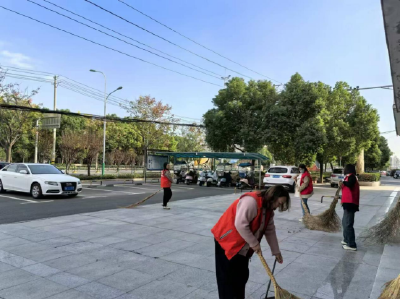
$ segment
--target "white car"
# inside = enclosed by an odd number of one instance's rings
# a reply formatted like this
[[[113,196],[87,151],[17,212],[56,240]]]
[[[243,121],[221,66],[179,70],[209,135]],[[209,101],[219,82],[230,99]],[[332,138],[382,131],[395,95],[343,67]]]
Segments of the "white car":
[[[293,192],[295,191],[295,182],[294,177],[300,174],[299,169],[298,167],[294,166],[273,166],[275,167],[271,167],[265,175],[263,182],[265,186],[268,186],[281,185]]]
[[[33,198],[38,199],[46,195],[66,195],[73,197],[79,194],[82,190],[82,186],[79,179],[65,174],[54,166],[47,164],[26,164],[19,163],[15,164],[11,164],[0,170],[0,193],[7,191],[14,191],[30,193]]]
[[[342,168],[334,168],[332,173],[331,176],[331,187],[338,187],[339,183],[339,181],[343,181],[345,177],[344,173],[344,169]]]

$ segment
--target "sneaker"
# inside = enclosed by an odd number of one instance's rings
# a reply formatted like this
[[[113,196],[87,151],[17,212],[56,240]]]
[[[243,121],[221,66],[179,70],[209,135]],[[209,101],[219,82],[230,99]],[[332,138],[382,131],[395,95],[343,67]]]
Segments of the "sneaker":
[[[170,210],[170,208],[166,206],[164,206],[163,209],[168,210]]]
[[[303,222],[303,218],[301,218],[300,217],[299,222]]]
[[[347,245],[348,244],[344,241],[341,241],[342,246],[343,245]]]
[[[347,250],[356,251],[357,251],[357,248],[350,247],[346,245],[343,245],[343,249]]]

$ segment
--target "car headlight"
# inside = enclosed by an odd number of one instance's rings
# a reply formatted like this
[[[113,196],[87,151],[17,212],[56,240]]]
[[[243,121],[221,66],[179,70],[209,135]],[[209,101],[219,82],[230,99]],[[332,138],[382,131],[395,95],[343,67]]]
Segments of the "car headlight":
[[[58,182],[49,181],[45,181],[45,184],[49,185],[58,186]]]
[[[77,183],[79,186],[81,183],[81,181],[79,179]]]

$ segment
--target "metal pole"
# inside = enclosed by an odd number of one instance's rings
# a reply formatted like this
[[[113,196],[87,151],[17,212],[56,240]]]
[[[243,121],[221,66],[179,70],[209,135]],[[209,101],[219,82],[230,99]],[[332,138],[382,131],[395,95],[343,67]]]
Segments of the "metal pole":
[[[53,131],[53,147],[52,151],[51,164],[55,164],[56,152],[56,128],[54,128]],[[54,76],[54,111],[56,110],[57,96],[57,76]]]
[[[39,118],[36,122],[36,133],[35,146],[35,150],[34,163],[37,163],[38,161],[37,156],[38,158],[38,135],[39,131],[38,133],[39,127],[38,129],[39,125]]]
[[[105,165],[106,147],[106,109],[107,97],[106,80],[106,76],[105,74],[101,72],[103,75],[105,80],[104,93],[104,119],[103,138],[103,153],[102,172],[102,176],[106,175],[105,174]]]

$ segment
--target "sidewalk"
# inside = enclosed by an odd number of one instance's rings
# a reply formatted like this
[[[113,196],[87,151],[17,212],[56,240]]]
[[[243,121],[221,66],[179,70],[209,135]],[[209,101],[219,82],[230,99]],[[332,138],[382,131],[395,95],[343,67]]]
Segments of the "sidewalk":
[[[161,204],[144,206],[134,209],[121,209],[67,216],[0,226],[0,297],[7,298],[218,298],[214,268],[214,243],[210,230],[227,207],[238,195],[231,194],[200,199],[195,201],[187,200],[172,202],[170,211],[161,210]],[[359,249],[356,253],[343,251],[340,244],[341,233],[331,234],[307,230],[298,220],[302,215],[298,199],[292,197],[292,208],[289,213],[276,213],[275,221],[284,261],[283,265],[278,264],[275,273],[279,284],[299,297],[308,298],[362,298],[377,297],[384,282],[397,276],[400,272],[400,257],[391,254],[400,253],[400,248],[396,246],[365,248],[359,241]],[[362,189],[361,210],[356,216],[356,234],[379,221],[393,201],[397,193],[393,188],[386,187],[378,189]],[[247,286],[247,298],[264,298],[268,280],[267,275],[257,257],[253,257],[250,264],[250,279]],[[312,213],[316,214],[326,209],[331,200],[320,203],[320,195],[316,194],[310,201]],[[263,241],[263,252],[272,268],[273,258],[265,241]],[[338,204],[338,214],[343,215]]]

